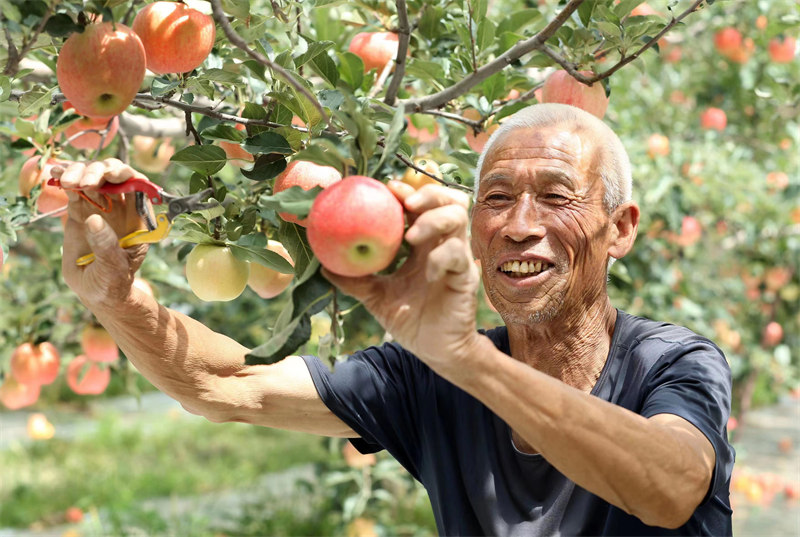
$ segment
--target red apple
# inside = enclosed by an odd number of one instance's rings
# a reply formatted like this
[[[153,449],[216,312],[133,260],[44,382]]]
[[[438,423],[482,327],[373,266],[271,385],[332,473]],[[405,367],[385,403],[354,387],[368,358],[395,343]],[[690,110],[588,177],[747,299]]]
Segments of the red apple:
[[[16,410],[33,404],[38,400],[40,393],[40,385],[36,384],[22,384],[10,375],[6,375],[4,382],[0,386],[0,402],[7,408],[11,410]]]
[[[186,275],[190,288],[197,297],[205,301],[231,301],[240,295],[246,286],[249,275],[249,264],[235,257],[228,246],[224,246],[212,244],[198,244],[189,254],[186,259]]]
[[[140,39],[131,29],[119,23],[105,22],[86,26],[82,32],[73,33],[65,42],[59,54],[56,67],[58,83],[67,100],[71,102],[79,113],[86,116],[108,118],[119,114],[125,110],[135,97],[145,76],[145,51]]]
[[[765,30],[768,24],[768,20],[766,16],[762,14],[757,17],[755,23],[755,27],[759,30]]]
[[[795,59],[796,41],[795,37],[785,37],[783,39],[776,37],[769,41],[768,49],[771,60],[776,63],[790,63]]]
[[[119,357],[119,349],[109,333],[101,326],[87,325],[82,332],[80,341],[82,349],[89,360],[96,362],[101,362],[112,363],[118,361]]]
[[[783,190],[788,187],[790,182],[789,177],[785,172],[778,171],[769,172],[766,176],[766,182],[768,186],[777,190]]]
[[[65,128],[64,134],[72,147],[78,149],[94,151],[98,149],[102,140],[102,148],[107,147],[113,140],[118,130],[119,120],[116,116],[111,119],[109,124],[109,118],[95,118],[83,116]],[[64,111],[75,109],[69,101],[64,101],[63,105]],[[97,132],[86,132],[83,134],[77,135],[84,131],[100,131],[108,129],[104,137]]]
[[[216,36],[213,18],[182,3],[165,1],[157,1],[146,6],[137,13],[132,26],[134,32],[140,37],[146,52],[146,64],[148,69],[157,74],[190,72],[201,65],[212,50]]]
[[[131,159],[134,166],[139,170],[150,173],[161,173],[165,171],[170,163],[170,159],[174,153],[175,149],[169,138],[162,139],[138,135],[134,135],[131,140],[132,144],[132,152]]]
[[[599,118],[603,118],[607,109],[609,101],[602,84],[598,82],[589,87],[575,79],[563,69],[552,73],[545,82],[542,89],[542,103],[560,103],[575,106],[595,115]],[[587,71],[579,72],[586,76],[593,76],[593,72]]]
[[[408,124],[406,133],[418,143],[420,144],[433,142],[439,139],[439,127],[437,122],[430,116],[424,116],[417,114],[418,115],[408,116]],[[419,127],[415,125],[414,121],[418,121]]]
[[[103,393],[109,384],[111,372],[109,368],[102,366],[97,363],[91,361],[84,355],[77,356],[69,363],[67,371],[67,382],[69,386],[75,393],[83,395],[97,395]]]
[[[73,506],[66,509],[64,516],[66,521],[70,523],[79,523],[84,519],[84,514],[82,510],[75,506]]]
[[[319,165],[309,161],[296,160],[291,162],[283,172],[275,179],[273,193],[278,193],[294,186],[298,186],[307,191],[317,186],[326,188],[342,179],[341,173],[333,167]],[[288,213],[278,213],[283,220],[305,227],[308,225],[308,218],[298,219],[296,215]]]
[[[49,159],[41,170],[39,167],[41,158],[36,156],[27,160],[23,165],[18,178],[19,188],[20,194],[25,197],[30,197],[31,192],[37,185],[41,184],[42,190],[37,199],[37,208],[40,213],[49,213],[61,208],[65,210],[68,202],[67,194],[63,189],[53,186],[47,185],[47,180],[51,178],[51,171],[53,167],[63,162],[53,159]]]
[[[262,298],[269,299],[279,295],[290,285],[294,275],[279,272],[266,266],[251,262],[250,265],[250,272],[247,285]],[[287,260],[293,266],[293,262],[288,252],[280,242],[272,240],[268,241],[267,249],[277,253]]]
[[[364,63],[365,72],[375,68],[380,72],[390,62],[396,58],[399,45],[399,39],[397,34],[388,32],[363,32],[355,35],[352,39],[349,45],[348,50],[361,58]]]
[[[781,342],[784,336],[784,331],[782,325],[775,321],[772,321],[764,327],[762,335],[762,345],[765,347],[773,347]]]
[[[637,6],[631,11],[630,16],[637,16],[660,15],[657,11],[645,2],[643,2]]]
[[[682,221],[681,232],[677,242],[682,246],[691,246],[700,240],[703,231],[702,226],[696,218],[691,216],[685,216]]]
[[[669,154],[670,143],[669,142],[669,138],[662,134],[658,133],[653,133],[648,139],[648,154],[651,158],[655,158],[658,156],[665,156]]]
[[[332,272],[343,276],[356,277],[363,276],[383,270],[391,264],[402,242],[404,225],[403,207],[391,191],[381,182],[365,176],[349,176],[332,185],[319,194],[313,203],[308,219],[307,235],[310,247],[323,266]]]
[[[237,167],[243,167],[255,161],[255,156],[246,151],[239,143],[223,141],[220,141],[219,144],[224,150],[231,164]],[[245,131],[246,127],[240,123],[235,124],[236,130]]]
[[[721,109],[713,107],[708,107],[701,115],[701,127],[707,130],[711,129],[720,131],[724,130],[727,124],[727,117],[725,112]]]
[[[43,385],[51,384],[58,376],[60,365],[60,355],[54,345],[48,342],[44,342],[36,346],[31,343],[24,343],[18,346],[11,355],[10,370],[12,376],[22,384]]]
[[[727,27],[715,33],[714,38],[714,43],[717,50],[721,54],[728,57],[736,51],[741,48],[743,40],[741,32],[732,27]]]

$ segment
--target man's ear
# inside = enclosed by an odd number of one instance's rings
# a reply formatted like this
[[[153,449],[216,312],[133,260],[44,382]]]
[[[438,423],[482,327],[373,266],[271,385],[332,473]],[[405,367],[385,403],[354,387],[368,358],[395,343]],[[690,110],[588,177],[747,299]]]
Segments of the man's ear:
[[[640,213],[637,203],[630,201],[619,205],[613,212],[611,220],[612,230],[611,243],[607,254],[616,259],[622,258],[632,249],[638,230]]]

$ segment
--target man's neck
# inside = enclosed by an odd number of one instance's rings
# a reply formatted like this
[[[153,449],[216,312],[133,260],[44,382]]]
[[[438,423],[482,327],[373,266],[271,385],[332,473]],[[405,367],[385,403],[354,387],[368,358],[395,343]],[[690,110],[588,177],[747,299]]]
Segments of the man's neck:
[[[618,313],[607,298],[595,306],[580,312],[563,312],[554,319],[533,325],[513,324],[508,325],[508,331],[511,356],[582,391],[591,391],[597,380],[606,361]]]

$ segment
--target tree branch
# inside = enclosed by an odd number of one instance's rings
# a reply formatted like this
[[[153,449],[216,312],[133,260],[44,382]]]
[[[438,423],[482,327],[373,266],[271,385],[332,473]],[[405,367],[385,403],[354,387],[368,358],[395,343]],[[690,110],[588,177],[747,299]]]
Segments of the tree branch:
[[[407,9],[405,0],[396,0],[398,16],[398,29],[399,39],[395,70],[392,78],[386,92],[384,99],[384,103],[390,106],[394,105],[404,75],[409,42],[411,30],[409,25]]]
[[[395,153],[395,157],[405,165],[420,173],[432,178],[443,185],[461,190],[472,194],[473,189],[467,186],[445,180],[419,167],[401,153],[397,153]]]
[[[315,107],[327,125],[331,127],[330,119],[317,99],[284,68],[274,63],[263,55],[249,47],[242,37],[238,35],[229,22],[221,6],[221,0],[210,0],[214,19],[222,28],[231,43],[247,53],[251,57],[274,72],[288,84],[308,99],[311,104]]]
[[[8,61],[3,73],[6,75],[13,76],[18,72],[20,62],[27,54],[31,49],[44,29],[48,21],[52,14],[52,8],[48,5],[39,24],[34,31],[29,40],[25,42],[21,50],[17,51],[16,47],[14,46],[8,29],[8,25],[4,25],[7,39],[9,44]]]
[[[585,0],[570,0],[560,13],[544,28],[534,36],[524,41],[521,41],[491,62],[486,64],[460,81],[446,89],[426,97],[406,100],[400,103],[410,112],[420,112],[428,109],[441,107],[451,100],[465,93],[475,86],[496,73],[501,71],[509,64],[534,50],[540,50],[545,47],[546,42],[569,18]]]

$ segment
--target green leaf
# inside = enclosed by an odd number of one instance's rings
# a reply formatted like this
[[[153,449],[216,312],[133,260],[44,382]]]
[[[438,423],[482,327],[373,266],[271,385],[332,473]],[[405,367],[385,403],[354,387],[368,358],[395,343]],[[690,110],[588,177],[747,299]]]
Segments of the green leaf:
[[[405,112],[404,107],[398,107],[396,110],[388,131],[385,135],[384,146],[378,162],[368,175],[371,177],[377,177],[381,168],[389,156],[393,156],[399,147],[405,127]]]
[[[294,268],[284,257],[277,253],[264,248],[260,249],[252,248],[232,243],[227,243],[235,257],[240,260],[259,264],[285,274],[294,274]]]
[[[250,351],[245,357],[245,364],[252,365],[272,364],[280,361],[291,354],[311,337],[311,326],[310,317],[306,315],[301,315],[291,320],[293,321],[281,330],[273,334],[271,338],[261,345]]]
[[[10,98],[11,94],[11,82],[8,76],[0,75],[0,102],[6,101]]]
[[[292,301],[295,313],[301,311],[310,316],[323,310],[331,298],[332,292],[332,284],[325,279],[320,270],[314,270],[308,277],[297,283],[292,292]],[[327,294],[327,301],[325,298]]]
[[[29,117],[37,114],[50,106],[53,94],[56,88],[55,87],[45,91],[39,88],[34,89],[22,95],[18,105],[18,112],[20,117]]]
[[[162,96],[175,90],[180,84],[180,80],[172,80],[161,77],[157,77],[152,80],[151,85],[151,94],[155,97]]]
[[[305,228],[292,223],[281,220],[277,235],[279,241],[288,251],[295,264],[295,274],[301,277],[304,276],[311,265],[317,262],[308,244],[306,236]]]
[[[622,18],[629,14],[637,6],[643,2],[640,0],[621,0],[618,4],[613,7],[613,11],[617,17]]]
[[[488,0],[466,0],[471,3],[472,13],[472,17],[475,22],[480,22],[485,19],[488,7]]]
[[[338,152],[338,148],[328,141],[317,139],[304,150],[299,152],[295,156],[295,160],[305,160],[313,162],[320,165],[331,166],[341,170],[347,165],[352,164],[351,160],[347,159]]]
[[[340,61],[339,72],[342,80],[347,83],[351,90],[355,91],[361,87],[364,75],[364,64],[360,57],[350,52],[336,53]]]
[[[227,161],[227,157],[224,150],[220,147],[212,145],[195,146],[186,147],[174,154],[170,160],[203,175],[211,175],[217,172],[223,168]]]
[[[437,37],[441,31],[441,24],[444,17],[444,9],[440,7],[426,4],[425,10],[420,19],[418,28],[421,35],[427,39],[433,39]]]
[[[239,143],[245,140],[246,136],[246,132],[238,129],[228,124],[220,123],[202,130],[200,134],[204,139],[211,140],[219,140]]]
[[[335,63],[327,54],[320,54],[313,59],[310,64],[314,70],[316,72],[326,80],[332,87],[336,87],[339,79],[339,72]]]
[[[493,101],[502,97],[505,96],[506,78],[505,72],[501,71],[486,79],[481,85],[482,92],[488,101]]]
[[[221,0],[222,7],[225,13],[232,15],[235,19],[242,20],[247,20],[250,15],[250,4],[249,0]]]
[[[591,21],[592,14],[597,3],[593,1],[585,2],[579,5],[578,10],[579,17],[584,27],[588,27]]]
[[[309,43],[308,46],[307,51],[294,58],[295,67],[299,67],[313,60],[318,56],[326,53],[327,50],[334,46],[333,41],[320,41]]]
[[[50,17],[45,25],[44,30],[46,33],[53,37],[65,37],[74,32],[83,32],[83,27],[75,23],[71,17],[65,13],[57,13]]]
[[[436,62],[412,58],[408,61],[406,69],[406,74],[420,79],[441,82],[445,79],[445,74],[443,66]]]
[[[516,33],[533,22],[541,18],[541,14],[538,9],[531,8],[513,12],[507,17],[500,22],[495,33],[499,35],[505,32],[509,32]]]
[[[251,170],[241,170],[242,175],[254,181],[264,181],[275,177],[281,173],[286,167],[286,159],[281,155],[277,153],[269,153],[271,154],[258,155]]]
[[[491,20],[485,19],[478,24],[476,44],[480,52],[487,49],[493,44],[495,35],[496,26]]]
[[[242,147],[251,154],[262,154],[277,153],[285,155],[292,154],[292,149],[287,140],[282,136],[274,132],[268,131],[247,138]]]
[[[202,80],[207,80],[225,85],[244,85],[244,81],[240,75],[223,69],[211,68],[203,71],[201,75],[196,78]]]
[[[302,219],[307,216],[316,197],[323,189],[317,186],[309,190],[305,190],[299,186],[295,186],[272,195],[261,195],[259,202],[259,206],[264,210],[274,210],[278,212],[285,212],[293,214]]]
[[[620,27],[616,24],[606,21],[596,21],[595,24],[598,29],[604,34],[610,36],[619,38],[621,35],[621,31]]]

